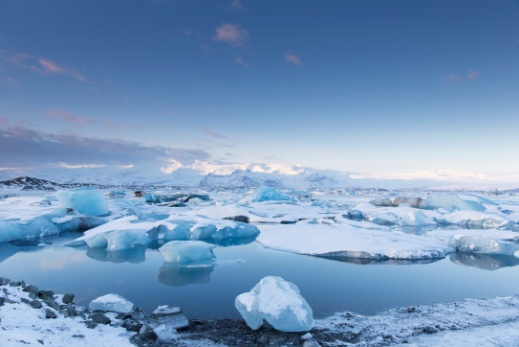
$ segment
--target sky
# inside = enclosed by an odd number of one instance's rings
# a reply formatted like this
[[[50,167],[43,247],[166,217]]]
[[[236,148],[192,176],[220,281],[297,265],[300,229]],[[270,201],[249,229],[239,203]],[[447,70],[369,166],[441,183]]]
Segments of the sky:
[[[192,164],[197,161],[228,163],[270,162],[375,175],[405,175],[436,170],[460,173],[519,173],[519,135],[519,1],[515,0],[331,0],[327,1],[307,0],[138,0],[0,0],[0,169],[57,166],[134,165],[147,162]]]

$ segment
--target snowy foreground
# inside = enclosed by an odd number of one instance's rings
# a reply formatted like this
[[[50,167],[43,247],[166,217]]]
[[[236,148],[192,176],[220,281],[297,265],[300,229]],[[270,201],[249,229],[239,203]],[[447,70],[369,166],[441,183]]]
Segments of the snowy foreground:
[[[257,242],[267,248],[340,260],[360,259],[364,262],[381,262],[391,260],[419,261],[443,258],[453,253],[498,255],[517,259],[519,255],[519,199],[513,191],[502,193],[465,192],[461,193],[410,190],[404,191],[337,189],[326,191],[275,190],[268,186],[255,190],[169,191],[151,191],[135,198],[132,191],[79,188],[58,192],[8,192],[0,197],[0,242],[20,242],[82,231],[67,245],[84,247],[109,253],[139,248],[158,248],[166,263],[188,270],[212,267],[216,261],[213,248]],[[232,345],[369,346],[451,346],[455,345],[498,346],[519,345],[519,299],[514,297],[487,299],[468,299],[464,301],[390,310],[374,316],[359,316],[352,313],[341,313],[307,326],[298,333],[278,332],[267,326],[252,331],[242,323],[233,322],[234,328],[229,330],[224,322],[201,323],[214,325],[207,333],[194,332],[195,323],[182,330],[170,332],[166,341],[181,346]],[[0,340],[3,346],[42,345],[120,346],[143,343],[135,334],[121,327],[120,319],[114,312],[109,325],[99,324],[87,329],[87,318],[78,316],[65,318],[60,310],[53,307],[55,318],[49,318],[47,303],[36,309],[26,303],[30,297],[19,286],[3,285],[0,294]],[[242,305],[240,311],[251,327],[258,326],[243,308],[251,305],[261,295],[255,290],[238,300]],[[3,260],[10,255],[0,255]],[[310,334],[302,333],[310,328]]]
[[[201,332],[193,321],[189,328],[176,332],[172,330],[167,333],[168,342],[162,343],[140,339],[137,332],[127,331],[123,326],[122,315],[114,313],[105,313],[111,319],[109,324],[88,325],[92,312],[72,304],[64,305],[63,295],[55,295],[52,304],[47,300],[33,300],[19,283],[0,285],[0,340],[3,347],[34,345],[39,346],[129,346],[137,345],[205,346],[283,346],[429,346],[519,346],[519,297],[507,297],[488,299],[469,299],[459,302],[393,309],[375,316],[362,316],[349,313],[342,313],[316,322],[314,328],[308,333],[284,333],[268,328],[252,331],[237,322],[209,322],[210,328]],[[79,315],[66,317],[66,307],[73,307]],[[41,307],[32,307],[28,302],[41,301]]]

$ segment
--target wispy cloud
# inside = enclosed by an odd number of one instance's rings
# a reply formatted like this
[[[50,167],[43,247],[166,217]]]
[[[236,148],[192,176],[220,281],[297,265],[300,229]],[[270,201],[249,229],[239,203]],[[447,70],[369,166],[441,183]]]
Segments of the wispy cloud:
[[[241,56],[237,56],[239,57],[236,57],[235,62],[240,65],[244,67],[249,67],[250,65],[244,61],[244,60]]]
[[[175,148],[159,146],[145,146],[135,142],[112,139],[102,139],[90,137],[86,137],[70,134],[56,134],[40,132],[29,128],[10,123],[4,118],[0,123],[0,148],[10,149],[2,152],[2,167],[43,167],[60,163],[67,163],[67,165],[83,165],[87,163],[96,163],[96,165],[125,165],[129,163],[136,163],[163,162],[163,160],[173,158],[183,163],[191,163],[197,160],[207,160],[211,157],[209,153],[201,149]]]
[[[288,52],[284,54],[284,59],[288,62],[295,65],[302,65],[302,61],[301,61],[300,57],[292,53],[288,53]]]
[[[444,79],[448,83],[454,83],[459,81],[463,78],[459,75],[455,74],[452,73]]]
[[[218,41],[226,43],[233,46],[243,46],[248,40],[249,36],[248,32],[239,25],[235,24],[223,24],[217,28],[216,27],[215,35],[214,39]]]
[[[469,80],[473,80],[478,79],[481,75],[482,74],[478,71],[474,70],[469,70],[468,74],[467,72],[467,77]]]
[[[29,71],[36,72],[47,75],[54,75],[59,74],[68,76],[78,81],[85,83],[91,83],[88,79],[76,69],[65,67],[47,58],[43,57],[37,58],[29,54],[22,53],[12,54],[6,51],[0,50],[0,61],[16,67],[24,69]]]
[[[106,118],[103,122],[106,127],[110,129],[115,130],[116,128],[115,124],[111,121],[107,119]]]
[[[480,71],[474,70],[472,69],[467,72],[465,76],[464,76],[460,74],[450,73],[444,80],[448,83],[455,83],[460,82],[465,80],[472,81],[476,80],[476,79],[480,78],[481,74]]]
[[[241,0],[232,0],[231,3],[231,8],[235,9],[236,10],[243,10],[244,8],[244,6]]]
[[[67,122],[74,123],[79,125],[83,125],[88,123],[92,123],[94,121],[90,118],[86,117],[79,117],[75,116],[68,111],[66,110],[51,110],[46,113],[47,117],[61,120]]]
[[[6,79],[9,84],[15,88],[20,89],[22,87],[20,83],[15,79],[9,76],[10,77],[6,77],[8,78]]]
[[[220,139],[227,139],[229,138],[216,132],[210,129],[204,129],[205,133],[213,137]]]

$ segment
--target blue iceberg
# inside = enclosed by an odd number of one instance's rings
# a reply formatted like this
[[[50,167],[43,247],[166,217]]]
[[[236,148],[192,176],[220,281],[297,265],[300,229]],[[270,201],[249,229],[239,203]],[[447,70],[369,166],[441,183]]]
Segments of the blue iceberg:
[[[109,208],[105,196],[97,189],[89,187],[80,187],[64,191],[60,191],[56,193],[56,196],[63,207],[69,208],[75,210],[80,213],[87,216],[101,216],[109,213]]]

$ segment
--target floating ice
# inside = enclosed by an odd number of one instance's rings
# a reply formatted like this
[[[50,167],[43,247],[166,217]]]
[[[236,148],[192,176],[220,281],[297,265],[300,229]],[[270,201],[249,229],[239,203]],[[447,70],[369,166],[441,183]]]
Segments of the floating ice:
[[[477,229],[490,229],[500,227],[506,225],[510,221],[503,217],[496,214],[492,214],[483,212],[473,211],[457,211],[452,213],[446,214],[439,218],[437,222],[444,224],[454,224],[459,225],[466,228]]]
[[[56,192],[57,197],[62,206],[73,209],[84,215],[91,216],[99,216],[109,214],[109,209],[108,204],[104,195],[98,189],[87,187],[81,187],[75,188],[69,190]]]
[[[108,312],[113,312],[127,314],[133,311],[134,304],[123,297],[119,295],[115,294],[108,294],[103,296],[102,296],[95,299],[90,302],[89,307],[92,310],[96,310]]]
[[[188,202],[193,199],[198,199],[204,201],[209,201],[210,199],[209,194],[189,193],[170,193],[156,192],[154,193],[149,193],[145,194],[146,202],[153,203],[179,202]]]
[[[116,251],[130,249],[142,246],[146,246],[148,243],[148,238],[145,230],[139,229],[132,229],[128,230],[116,230],[109,232],[98,234],[90,238],[85,239],[88,246],[92,248],[105,248],[109,251]]]
[[[176,263],[180,265],[193,266],[210,266],[214,264],[215,257],[213,251],[214,246],[201,241],[171,241],[158,248],[167,263]]]
[[[323,224],[313,224],[309,222],[302,222],[291,225],[273,225],[263,226],[257,240],[262,244],[268,247],[300,254],[319,255],[333,257],[364,258],[369,259],[404,259],[409,260],[441,258],[454,250],[448,244],[448,240],[409,234],[365,222],[344,221],[348,223]]]
[[[256,192],[253,199],[254,202],[273,201],[280,201],[291,200],[293,199],[289,196],[276,190],[271,187],[267,186],[261,186]]]
[[[481,203],[475,199],[470,199],[468,196],[464,199],[458,195],[454,194],[442,194],[444,195],[429,196],[421,201],[419,205],[420,208],[429,209],[436,209],[459,210],[463,210],[484,211],[487,209]]]
[[[370,203],[363,202],[363,203],[358,204],[354,210],[350,210],[344,217],[348,219],[357,220],[361,218],[369,222],[380,225],[420,226],[433,225],[437,225],[435,219],[439,217],[438,213],[434,211],[426,211],[404,205],[400,205],[397,207],[377,207]]]
[[[297,332],[308,331],[312,329],[314,322],[312,309],[301,295],[297,286],[279,277],[269,276],[262,279],[251,291],[238,295],[235,300],[235,306],[249,327],[254,330],[259,328],[265,320],[277,330],[288,332]]]
[[[473,253],[488,254],[512,255],[519,250],[519,244],[514,243],[489,237],[466,235],[453,235],[449,242],[450,246],[461,252]]]

